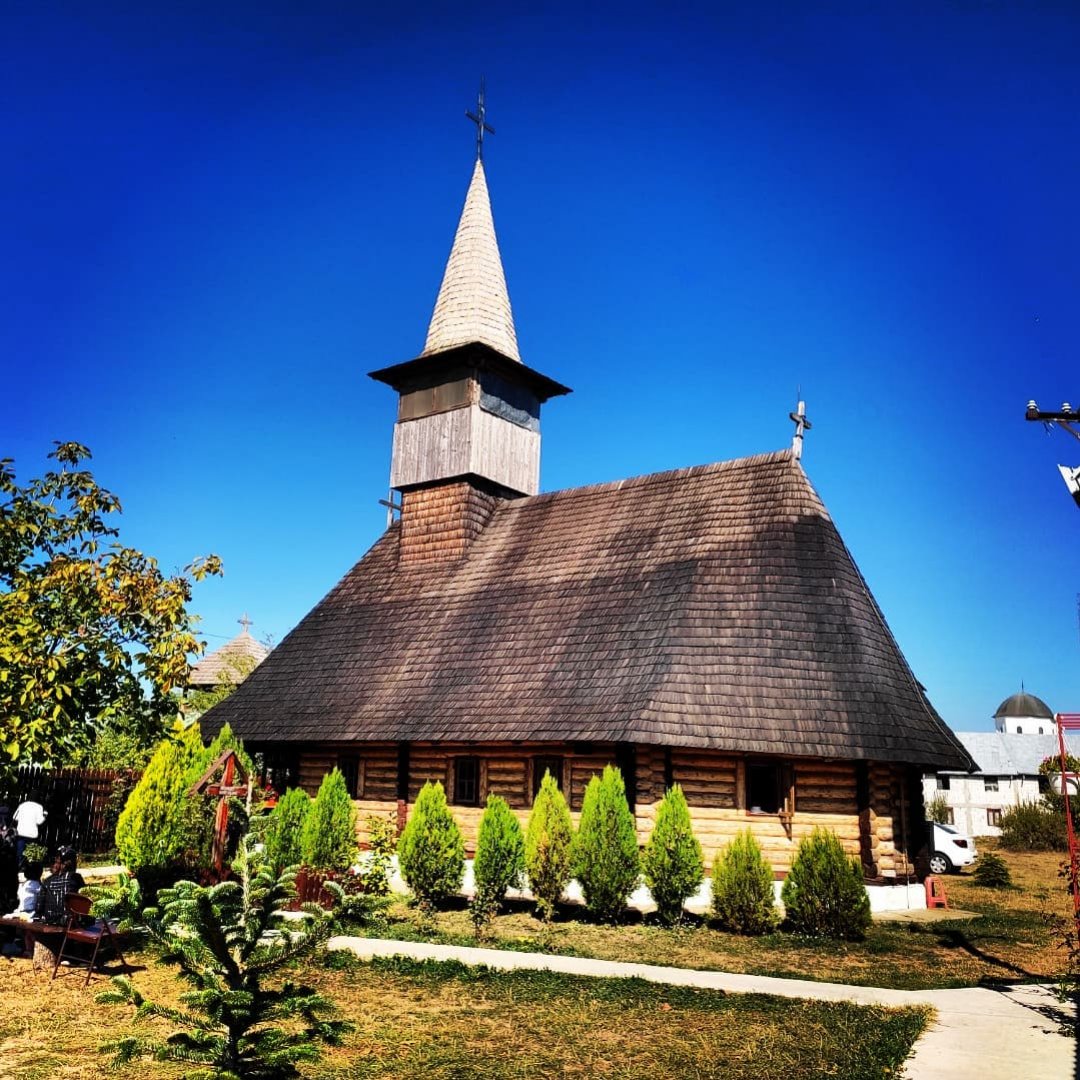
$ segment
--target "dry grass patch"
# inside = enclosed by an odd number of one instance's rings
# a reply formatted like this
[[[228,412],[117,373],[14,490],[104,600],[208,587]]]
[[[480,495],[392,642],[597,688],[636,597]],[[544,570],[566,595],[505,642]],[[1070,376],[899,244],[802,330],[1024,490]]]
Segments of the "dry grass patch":
[[[746,938],[712,929],[699,920],[674,931],[641,920],[616,927],[585,922],[579,909],[567,908],[549,930],[525,906],[495,919],[486,946],[685,967],[910,989],[928,989],[1054,978],[1066,959],[1050,924],[1051,917],[1068,918],[1070,900],[1056,874],[1061,857],[1052,853],[999,852],[1011,870],[1016,889],[992,890],[975,885],[970,871],[946,878],[950,907],[981,913],[980,919],[922,923],[876,922],[863,942],[824,942],[801,939],[785,933]],[[415,910],[398,901],[386,921],[367,930],[370,935],[441,941],[457,944],[477,945],[467,913],[463,909],[438,913],[433,933],[423,926]]]
[[[424,965],[398,961],[363,964],[346,954],[337,954],[306,971],[305,978],[334,999],[356,1028],[344,1047],[328,1050],[322,1062],[304,1070],[312,1078],[483,1078],[513,1080],[545,1076],[635,1078],[807,1078],[828,1075],[871,1079],[892,1075],[928,1019],[924,1010],[893,1010],[669,988],[627,980],[584,979],[539,972],[492,973],[453,965]],[[183,1076],[183,1068],[146,1062],[118,1072],[98,1050],[101,1043],[135,1029],[131,1008],[95,1004],[92,994],[105,985],[99,978],[85,991],[78,973],[50,983],[48,972],[34,973],[26,961],[6,964],[0,974],[0,1076],[21,1080],[104,1077],[174,1078]],[[137,985],[154,1000],[174,1001],[180,988],[171,971],[152,964],[133,975]]]

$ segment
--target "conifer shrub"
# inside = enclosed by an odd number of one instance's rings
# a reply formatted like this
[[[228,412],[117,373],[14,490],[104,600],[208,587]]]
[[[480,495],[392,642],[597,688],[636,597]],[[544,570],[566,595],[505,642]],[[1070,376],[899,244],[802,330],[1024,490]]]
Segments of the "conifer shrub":
[[[346,870],[355,862],[358,853],[357,834],[357,813],[342,774],[336,767],[324,776],[315,799],[307,811],[301,836],[301,861],[307,867],[320,872],[338,872]]]
[[[143,1058],[184,1063],[185,1077],[259,1077],[264,1079],[300,1076],[296,1064],[318,1060],[322,1044],[338,1045],[352,1025],[335,1017],[333,1005],[314,988],[292,981],[297,961],[323,947],[333,928],[331,916],[314,905],[306,905],[306,919],[285,921],[283,912],[294,892],[292,870],[276,875],[244,840],[234,869],[239,879],[204,888],[186,880],[160,891],[157,904],[142,911],[142,923],[160,951],[159,963],[178,967],[177,976],[187,987],[179,996],[182,1008],[147,1001],[127,975],[113,977],[111,989],[96,995],[98,1003],[134,1005],[138,1017],[153,1016],[180,1028],[163,1039],[144,1025],[139,1034],[104,1045],[118,1067]]]
[[[578,830],[572,846],[572,867],[583,893],[588,909],[600,920],[617,921],[640,878],[640,860],[634,818],[629,808],[621,772],[609,764],[601,776],[592,776],[586,789]]]
[[[704,878],[704,867],[701,847],[693,833],[688,806],[680,785],[674,784],[666,793],[657,810],[655,825],[642,854],[642,868],[645,881],[657,906],[659,917],[666,923],[671,924],[680,919],[685,901],[696,893]]]
[[[744,829],[716,857],[713,868],[711,910],[713,917],[723,929],[743,935],[757,935],[771,932],[779,925],[780,917],[775,902],[774,875],[750,829]]]
[[[790,871],[784,882],[781,895],[789,922],[795,932],[813,936],[858,940],[863,937],[871,922],[870,902],[864,885],[862,869],[858,859],[846,855],[835,832],[818,826],[810,836],[801,841]]]
[[[1004,889],[1012,887],[1011,873],[1008,866],[1002,858],[993,852],[984,852],[977,859],[973,874],[975,884],[983,887]]]
[[[119,817],[116,832],[116,844],[120,860],[134,873],[166,871],[181,864],[189,835],[187,790],[190,786],[192,769],[203,760],[204,752],[197,725],[174,733],[160,743]]]
[[[397,847],[396,822],[392,818],[378,815],[369,815],[366,819],[369,842],[369,849],[357,876],[363,892],[376,896],[387,896],[390,892],[390,866]]]
[[[470,912],[478,931],[489,923],[503,901],[507,890],[519,886],[525,866],[523,833],[519,822],[504,799],[496,795],[489,795],[484,812],[479,823],[473,869],[475,892]]]
[[[290,788],[280,798],[270,814],[263,835],[264,854],[267,864],[276,872],[301,864],[303,860],[302,841],[305,823],[312,806],[312,798],[301,788]]]
[[[545,921],[551,920],[558,902],[571,877],[572,821],[565,799],[555,780],[549,772],[545,772],[540,788],[534,800],[525,835],[525,866],[529,887],[537,901],[538,912]]]
[[[427,781],[420,792],[414,808],[398,842],[399,867],[402,875],[422,907],[429,908],[457,894],[464,879],[464,842],[459,828],[451,815],[442,783]]]

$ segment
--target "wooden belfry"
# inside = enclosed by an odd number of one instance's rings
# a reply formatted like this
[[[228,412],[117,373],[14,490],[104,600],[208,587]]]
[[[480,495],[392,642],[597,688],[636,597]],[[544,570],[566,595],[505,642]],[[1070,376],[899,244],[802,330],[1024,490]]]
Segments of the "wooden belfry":
[[[250,803],[252,784],[251,779],[235,750],[226,750],[211,765],[203,777],[190,788],[190,793],[215,797],[219,800],[216,812],[212,857],[213,867],[219,876],[223,873],[227,841],[228,819],[228,799],[241,796]]]

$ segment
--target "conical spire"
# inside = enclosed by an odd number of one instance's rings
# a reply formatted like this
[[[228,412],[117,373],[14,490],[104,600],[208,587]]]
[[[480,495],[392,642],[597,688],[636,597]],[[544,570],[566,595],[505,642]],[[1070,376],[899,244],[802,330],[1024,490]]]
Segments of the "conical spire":
[[[482,161],[477,159],[473,174],[430,324],[423,352],[424,356],[473,342],[483,343],[515,361],[520,361],[511,307],[494,228],[488,191]]]

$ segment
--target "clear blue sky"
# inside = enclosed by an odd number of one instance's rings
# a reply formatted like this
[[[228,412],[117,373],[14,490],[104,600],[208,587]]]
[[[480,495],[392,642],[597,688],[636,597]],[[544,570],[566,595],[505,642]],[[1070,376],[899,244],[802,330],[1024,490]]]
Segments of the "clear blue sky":
[[[493,127],[485,161],[524,361],[575,389],[545,409],[542,484],[548,490],[777,449],[790,441],[789,413],[801,384],[812,422],[804,462],[933,702],[956,729],[980,728],[1021,679],[1057,710],[1080,710],[1079,517],[1054,464],[1080,464],[1080,443],[1023,421],[1029,396],[1047,408],[1080,397],[1080,227],[1078,223],[1080,18],[1065,5],[958,5],[947,13],[859,14],[860,5],[675,6],[583,12],[584,4],[511,16],[485,4],[361,12],[362,4],[198,4],[113,7],[106,2],[4,15],[0,62],[6,168],[0,176],[1,455],[15,455],[20,476],[38,475],[53,439],[80,439],[93,449],[96,474],[124,501],[123,538],[177,568],[199,553],[220,553],[227,576],[197,587],[195,604],[211,647],[236,632],[241,611],[279,641],[382,531],[395,396],[365,373],[419,353],[471,169],[474,133],[463,115],[484,72]]]

